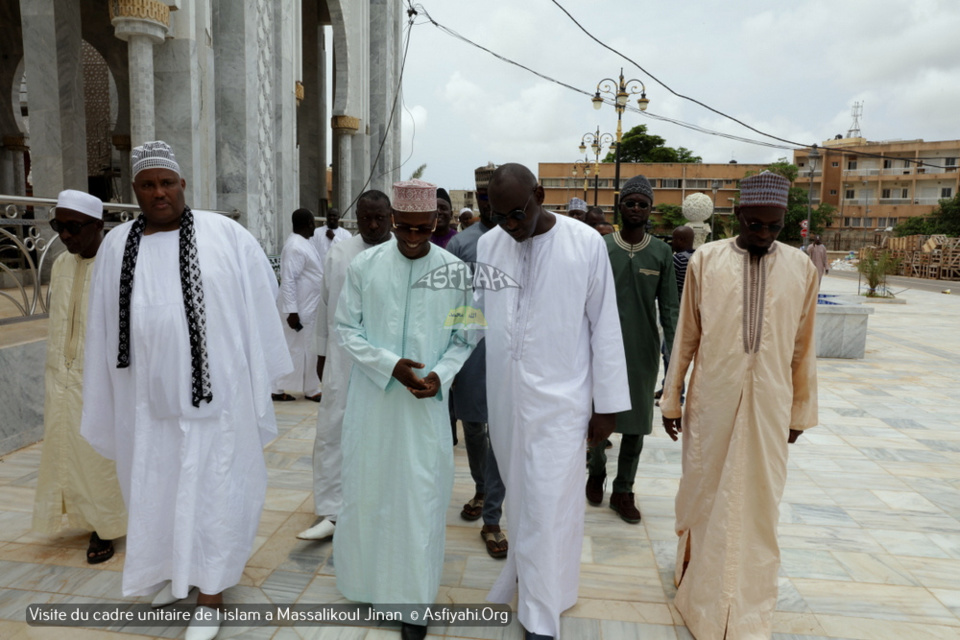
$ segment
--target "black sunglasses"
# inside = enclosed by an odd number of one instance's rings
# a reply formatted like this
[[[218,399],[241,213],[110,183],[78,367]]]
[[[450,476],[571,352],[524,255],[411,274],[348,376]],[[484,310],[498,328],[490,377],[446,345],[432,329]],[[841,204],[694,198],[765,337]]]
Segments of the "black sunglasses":
[[[634,208],[643,210],[650,208],[650,203],[644,201],[636,200],[631,201],[621,201],[620,205],[625,208],[634,209]]]
[[[535,188],[523,207],[514,209],[504,214],[491,211],[491,218],[494,224],[501,225],[507,221],[507,219],[512,218],[518,221],[522,221],[526,219],[526,209],[529,205],[530,200],[536,192]]]
[[[69,221],[67,222],[61,222],[53,218],[49,223],[52,229],[58,234],[64,231],[68,232],[72,235],[77,235],[81,232],[83,228],[91,224],[95,224],[98,220],[92,220],[84,222]]]
[[[765,224],[757,222],[753,222],[746,225],[748,230],[756,233],[761,231],[764,229],[768,229],[772,233],[777,233],[783,229],[784,225],[776,223],[772,224]]]

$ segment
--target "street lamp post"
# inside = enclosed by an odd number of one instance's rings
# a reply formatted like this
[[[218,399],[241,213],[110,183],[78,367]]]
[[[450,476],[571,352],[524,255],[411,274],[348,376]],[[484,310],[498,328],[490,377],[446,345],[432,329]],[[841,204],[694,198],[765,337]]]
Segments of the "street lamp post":
[[[598,126],[596,132],[587,132],[582,137],[579,149],[582,153],[586,153],[587,145],[589,145],[595,156],[594,170],[595,176],[594,180],[595,184],[594,189],[594,206],[598,206],[598,196],[600,165],[599,158],[604,146],[616,145],[614,136],[609,133],[605,133],[601,134]]]
[[[578,160],[573,164],[572,175],[574,179],[578,176],[578,173],[582,173],[584,179],[583,184],[583,200],[586,201],[588,188],[588,179],[590,172],[590,164],[589,159],[585,157],[583,160]]]
[[[803,246],[805,251],[809,242],[810,229],[812,225],[812,201],[813,181],[816,162],[820,155],[816,144],[814,144],[808,156],[808,172],[809,178],[808,201],[807,235],[803,237]]]
[[[640,111],[646,111],[649,101],[645,94],[645,87],[641,80],[636,79],[624,80],[623,69],[621,69],[618,82],[610,78],[604,78],[598,84],[594,97],[591,99],[595,109],[599,110],[605,101],[601,94],[607,94],[614,97],[614,105],[618,116],[616,135],[614,192],[614,223],[619,224],[620,164],[620,145],[622,138],[622,114],[625,109],[631,95],[641,94],[637,101]]]

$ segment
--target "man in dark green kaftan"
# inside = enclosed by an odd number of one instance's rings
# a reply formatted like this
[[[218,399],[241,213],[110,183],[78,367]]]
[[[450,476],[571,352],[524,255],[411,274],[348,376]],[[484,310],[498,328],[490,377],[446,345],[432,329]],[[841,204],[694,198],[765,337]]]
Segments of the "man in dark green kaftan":
[[[619,205],[623,229],[605,237],[615,282],[630,392],[631,410],[617,414],[616,431],[622,434],[617,474],[612,486],[610,506],[626,522],[633,524],[640,522],[641,515],[635,504],[633,486],[644,437],[652,431],[654,392],[659,373],[660,338],[657,326],[658,316],[668,350],[673,341],[679,306],[672,251],[666,243],[648,234],[645,229],[653,204],[653,190],[645,177],[637,176],[626,183],[621,192]],[[603,445],[590,448],[586,494],[588,502],[596,507],[602,503],[606,476],[606,456]]]

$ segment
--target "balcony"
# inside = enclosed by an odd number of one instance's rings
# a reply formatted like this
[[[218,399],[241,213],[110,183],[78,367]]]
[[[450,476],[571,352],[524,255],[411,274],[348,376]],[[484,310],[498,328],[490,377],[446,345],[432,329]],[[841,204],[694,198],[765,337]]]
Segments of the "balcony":
[[[843,173],[844,177],[851,176],[876,176],[880,175],[881,169],[877,168],[862,168],[864,169],[846,170],[845,169]]]
[[[883,205],[909,205],[913,203],[913,199],[909,198],[880,198],[879,203]]]
[[[898,167],[896,168],[886,168],[882,169],[882,175],[892,175],[896,176],[907,175],[911,175],[914,173],[914,169],[911,167]]]

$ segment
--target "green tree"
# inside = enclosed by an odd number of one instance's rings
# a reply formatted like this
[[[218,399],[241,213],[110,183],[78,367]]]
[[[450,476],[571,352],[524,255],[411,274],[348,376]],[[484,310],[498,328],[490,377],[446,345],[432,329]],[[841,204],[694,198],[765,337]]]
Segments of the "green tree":
[[[913,217],[896,226],[894,232],[896,236],[921,235],[929,235],[940,234],[955,237],[960,236],[960,192],[951,199],[940,200],[938,207],[933,212],[926,216],[919,216]]]
[[[647,125],[637,125],[624,134],[621,141],[620,161],[624,163],[698,163],[702,161],[701,157],[694,155],[692,151],[683,147],[676,149],[665,146],[665,139],[657,135],[647,134]],[[611,149],[603,160],[606,164],[615,162],[615,150]]]
[[[656,206],[656,210],[660,213],[661,222],[659,226],[661,229],[672,232],[673,229],[679,226],[685,225],[686,221],[682,214],[682,206],[670,204],[661,204]]]

